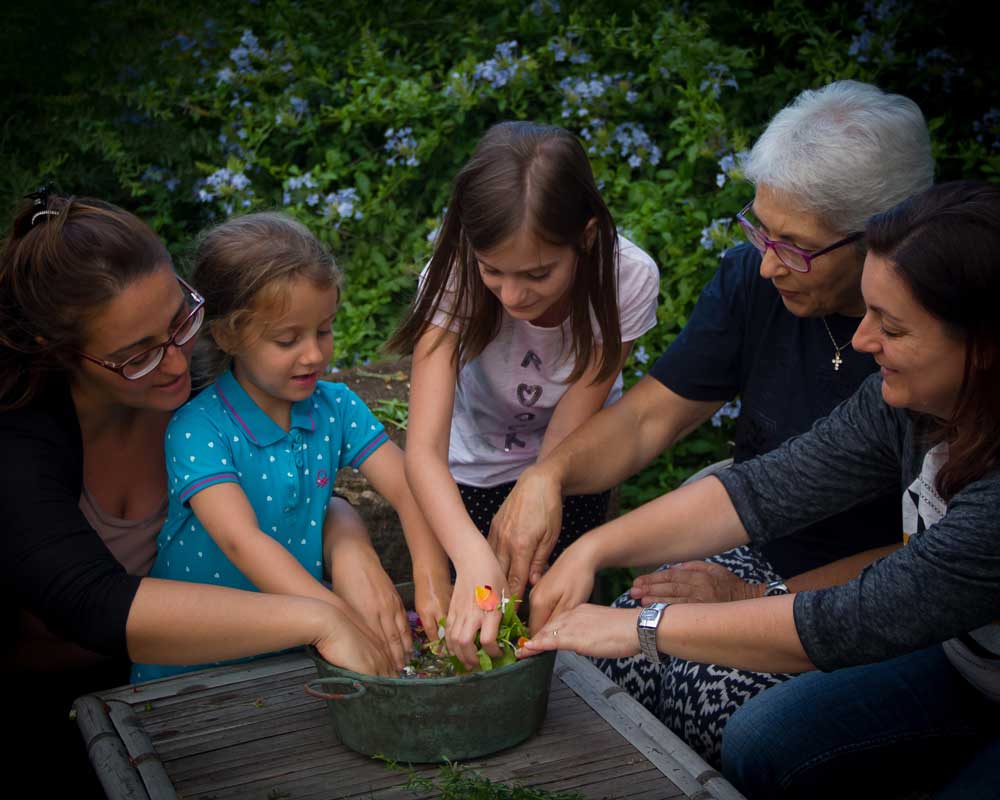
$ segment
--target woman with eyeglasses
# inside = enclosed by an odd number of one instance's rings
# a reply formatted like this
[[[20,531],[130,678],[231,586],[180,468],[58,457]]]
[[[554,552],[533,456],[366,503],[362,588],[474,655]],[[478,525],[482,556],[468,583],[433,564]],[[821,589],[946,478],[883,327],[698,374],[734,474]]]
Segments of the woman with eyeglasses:
[[[616,403],[596,414],[542,461],[527,470],[494,520],[492,540],[513,587],[537,581],[558,530],[561,496],[605,490],[637,472],[736,397],[742,402],[734,438],[734,460],[738,463],[770,451],[808,429],[854,391],[877,367],[870,354],[855,350],[850,343],[865,310],[859,283],[865,251],[861,235],[867,219],[932,184],[933,163],[928,132],[922,113],[911,100],[855,81],[841,81],[802,94],[772,119],[741,167],[756,191],[737,219],[749,241],[727,251],[683,330],[649,372]],[[631,607],[659,600],[678,602],[718,602],[793,590],[798,576],[818,568],[846,580],[899,538],[899,498],[892,491],[759,547],[742,547],[707,560],[680,564],[640,577],[616,605]],[[640,658],[599,662],[600,667],[712,763],[718,762],[722,726],[741,701],[788,676],[733,670],[675,659],[656,666]],[[641,564],[657,564],[652,554]]]
[[[134,215],[99,200],[49,196],[42,191],[17,218],[0,257],[0,449],[5,470],[0,486],[0,570],[9,631],[2,662],[12,690],[7,708],[18,721],[21,765],[71,756],[80,739],[67,715],[75,696],[127,682],[129,660],[177,664],[208,662],[314,643],[330,659],[363,673],[391,674],[391,660],[384,648],[333,605],[312,599],[145,578],[156,555],[155,539],[168,508],[163,436],[169,417],[190,395],[189,360],[204,313],[202,297],[175,273],[168,252],[156,235]],[[65,777],[60,770],[41,768],[36,775],[39,797],[45,780]],[[81,750],[76,764],[86,770]]]
[[[1000,798],[1000,495],[1000,262],[1000,186],[968,181],[938,185],[869,221],[861,289],[867,309],[852,338],[854,350],[872,356],[880,368],[852,396],[807,432],[772,451],[670,493],[585,535],[565,551],[531,596],[535,631],[521,655],[559,648],[607,658],[638,654],[655,663],[661,652],[692,661],[749,669],[806,673],[760,693],[735,713],[724,731],[722,771],[750,799],[856,797],[875,775],[884,775],[898,793],[920,789],[936,798]],[[888,490],[895,492],[903,514],[899,547],[844,584],[834,580],[803,582],[790,595],[711,604],[653,604],[641,611],[586,605],[588,590],[579,578],[605,565],[639,565],[650,553],[666,561],[695,558],[744,543],[764,544]]]

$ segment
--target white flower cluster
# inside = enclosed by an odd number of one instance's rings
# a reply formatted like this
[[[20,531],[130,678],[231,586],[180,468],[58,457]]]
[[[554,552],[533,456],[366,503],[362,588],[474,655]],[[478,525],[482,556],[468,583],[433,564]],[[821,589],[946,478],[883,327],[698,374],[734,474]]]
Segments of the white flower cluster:
[[[359,200],[356,188],[350,187],[325,193],[321,192],[319,183],[309,170],[301,175],[287,177],[283,183],[283,203],[286,207],[301,203],[312,209],[321,216],[335,221],[335,228],[339,229],[341,221],[345,219],[361,220],[363,216],[358,208]]]
[[[720,98],[722,87],[730,87],[738,89],[738,83],[732,75],[730,68],[724,64],[710,63],[706,65],[707,78],[703,80],[699,87],[701,91],[711,90],[712,95],[716,98]]]
[[[179,179],[173,176],[171,172],[165,168],[157,166],[150,166],[144,172],[140,179],[143,183],[162,183],[169,192],[174,192],[180,183]]]
[[[494,88],[501,88],[507,85],[514,77],[522,66],[529,60],[525,57],[517,57],[518,41],[513,40],[496,44],[493,57],[475,65],[473,73],[474,80],[487,82]]]
[[[417,166],[421,163],[416,157],[418,143],[412,134],[412,128],[406,127],[400,129],[388,128],[385,133],[386,142],[383,149],[391,154],[385,161],[390,167],[399,164],[409,166]]]
[[[718,218],[712,220],[709,226],[702,229],[701,234],[700,245],[705,249],[710,251],[718,249],[720,250],[724,249],[729,238],[730,229],[732,222],[732,218]]]
[[[662,152],[645,130],[641,124],[630,122],[619,124],[609,135],[604,121],[596,118],[591,120],[590,126],[581,130],[581,138],[588,142],[587,152],[592,155],[610,156],[616,153],[629,164],[631,168],[636,169],[646,162],[653,166],[658,165],[662,157]]]
[[[571,36],[563,39],[557,37],[550,40],[548,48],[552,53],[556,62],[561,62],[568,61],[572,64],[578,64],[589,63],[591,60],[591,56],[577,47]]]
[[[723,405],[711,418],[711,423],[713,427],[721,427],[724,418],[729,418],[734,419],[738,418],[741,412],[741,401],[739,397]]]
[[[216,73],[217,84],[231,83],[237,74],[254,74],[256,70],[251,60],[261,61],[267,58],[267,51],[260,47],[258,39],[249,28],[242,33],[239,45],[231,49],[229,55],[236,69],[229,66],[224,67]]]
[[[720,172],[716,175],[716,183],[719,188],[723,187],[728,179],[734,177],[739,171],[741,165],[748,155],[747,151],[743,150],[736,153],[729,153],[723,156],[718,162]]]
[[[250,180],[243,171],[236,172],[226,167],[218,169],[204,179],[201,183],[196,194],[198,200],[203,203],[209,203],[222,199],[222,207],[226,214],[231,214],[239,208],[247,208],[251,206],[254,193]]]

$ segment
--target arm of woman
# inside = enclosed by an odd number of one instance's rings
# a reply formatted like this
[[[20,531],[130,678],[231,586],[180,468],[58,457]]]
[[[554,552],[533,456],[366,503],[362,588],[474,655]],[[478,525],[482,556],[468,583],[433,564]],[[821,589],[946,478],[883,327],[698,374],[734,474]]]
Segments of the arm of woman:
[[[438,620],[446,616],[451,596],[451,580],[448,558],[426,521],[409,487],[405,473],[404,454],[392,441],[384,444],[363,463],[361,471],[374,487],[393,507],[399,516],[411,558],[413,579],[415,587],[415,606],[424,628],[430,638],[437,638]]]
[[[447,616],[446,633],[448,649],[470,667],[478,665],[474,640],[479,631],[481,645],[492,657],[501,655],[496,640],[500,618],[499,612],[483,612],[475,603],[475,586],[491,585],[498,594],[508,590],[505,577],[489,545],[465,510],[458,488],[448,468],[448,454],[457,370],[455,359],[458,336],[432,324],[417,343],[413,355],[405,469],[410,488],[432,530],[455,566],[456,580]]]
[[[714,475],[681,487],[587,533],[570,546],[536,585],[531,594],[531,631],[539,630],[551,616],[585,602],[592,591],[594,576],[599,569],[612,566],[640,566],[651,561],[680,561],[715,554],[749,542],[747,534],[726,490]]]
[[[632,346],[632,342],[623,342],[621,358],[613,375],[600,382],[595,382],[601,355],[599,347],[595,354],[594,363],[578,380],[569,387],[557,404],[545,433],[537,459],[539,461],[544,459],[568,436],[602,408],[627,358]]]
[[[692,602],[712,603],[751,599],[762,597],[767,583],[751,583],[743,580],[721,565],[704,561],[690,561],[673,565],[666,569],[636,577],[629,595],[645,606],[653,602],[683,603]],[[872,549],[846,557],[787,579],[784,583],[791,593],[843,584],[857,576],[862,569],[899,548],[901,543]]]
[[[660,652],[688,660],[764,672],[797,672],[815,669],[800,640],[793,615],[794,595],[718,604],[685,604],[669,606],[664,612],[656,634],[657,648]],[[590,656],[616,658],[635,656],[640,652],[636,623],[639,613],[638,609],[619,609],[583,604],[551,618],[519,651],[519,656],[529,656],[546,650],[566,649]]]
[[[551,550],[540,560],[534,557],[542,540],[556,542],[561,525],[562,497],[568,494],[593,493],[606,490],[638,472],[660,454],[708,419],[721,406],[721,402],[692,401],[675,394],[654,377],[646,376],[609,407],[598,410],[545,451],[546,455],[523,472],[494,519],[489,539],[514,591],[541,579],[542,569],[537,565],[546,561]]]
[[[138,663],[181,664],[202,663],[239,658],[302,645],[314,645],[327,661],[363,674],[391,676],[397,674],[383,642],[353,622],[352,616],[337,605],[307,597],[256,593],[202,584],[143,578],[128,613],[126,630],[129,658]]]

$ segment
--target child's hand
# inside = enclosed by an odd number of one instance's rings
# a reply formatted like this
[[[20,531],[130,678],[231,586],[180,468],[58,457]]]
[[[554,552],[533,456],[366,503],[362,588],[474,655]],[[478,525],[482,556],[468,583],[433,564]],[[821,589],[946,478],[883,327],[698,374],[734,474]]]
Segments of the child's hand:
[[[362,547],[349,554],[342,551],[338,553],[332,568],[333,587],[337,594],[353,608],[363,622],[384,641],[398,672],[410,660],[413,646],[411,631],[404,606],[392,581],[382,567],[374,550],[369,547],[366,553]]]
[[[543,627],[552,616],[587,602],[593,589],[596,567],[586,542],[582,538],[568,548],[545,574],[531,592],[530,601],[530,629],[534,635]]]
[[[312,642],[322,656],[332,664],[363,674],[396,677],[399,671],[384,642],[363,625],[356,624],[351,618],[351,614],[344,611],[342,607],[330,604],[328,612],[325,616],[322,634]]]
[[[505,576],[492,554],[488,560],[484,557],[473,570],[458,564],[456,581],[446,622],[446,640],[449,651],[470,668],[476,669],[479,665],[475,640],[478,631],[480,638],[480,645],[490,656],[499,658],[502,654],[496,641],[502,613],[499,606],[490,611],[485,610],[476,603],[476,586],[490,586],[498,598],[510,597]]]
[[[438,638],[439,620],[446,618],[452,595],[451,575],[447,569],[442,572],[421,569],[418,564],[414,564],[415,608],[428,639],[433,640]]]

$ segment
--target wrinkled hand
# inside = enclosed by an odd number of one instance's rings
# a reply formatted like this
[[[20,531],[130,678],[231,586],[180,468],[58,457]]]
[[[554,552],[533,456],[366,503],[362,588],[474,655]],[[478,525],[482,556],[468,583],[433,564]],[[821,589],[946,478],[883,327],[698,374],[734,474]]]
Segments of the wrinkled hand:
[[[549,650],[570,650],[590,657],[621,658],[636,655],[639,651],[636,623],[639,611],[635,609],[619,609],[589,604],[582,604],[555,615],[517,651],[519,659]]]
[[[630,597],[645,605],[655,602],[684,603],[716,603],[750,599],[759,596],[755,589],[758,585],[745,582],[723,566],[705,561],[690,561],[671,566],[667,569],[636,577],[629,591]]]
[[[528,580],[534,585],[541,579],[560,532],[562,519],[562,497],[559,487],[541,473],[529,468],[521,476],[492,520],[488,540],[496,555],[502,571],[506,574],[510,590],[520,597],[524,597]]]
[[[345,612],[346,605],[331,604],[325,607],[323,631],[312,643],[327,661],[337,666],[363,674],[393,677],[398,675],[399,670],[395,667],[393,658],[389,652],[384,641],[365,626],[357,624],[352,618],[350,608]]]
[[[410,659],[413,647],[411,631],[404,606],[392,581],[385,572],[373,548],[368,545],[338,550],[331,567],[331,574],[334,591],[356,612],[360,620],[382,639],[398,672]]]
[[[490,585],[498,596],[511,597],[505,577],[495,559],[491,557],[488,563],[477,564],[477,569],[457,568],[456,580],[446,620],[446,641],[449,651],[470,668],[478,668],[479,663],[475,641],[476,632],[480,633],[480,646],[492,657],[500,657],[502,653],[496,641],[501,617],[500,607],[493,611],[485,611],[476,604],[475,592],[476,586]]]
[[[551,617],[587,601],[593,589],[595,576],[595,566],[583,542],[579,541],[565,550],[556,562],[531,591],[529,627],[531,631],[539,631]]]
[[[446,618],[452,595],[452,587],[450,574],[447,570],[442,573],[424,570],[415,565],[413,570],[414,576],[414,606],[425,632],[430,640],[438,639],[439,620]]]

